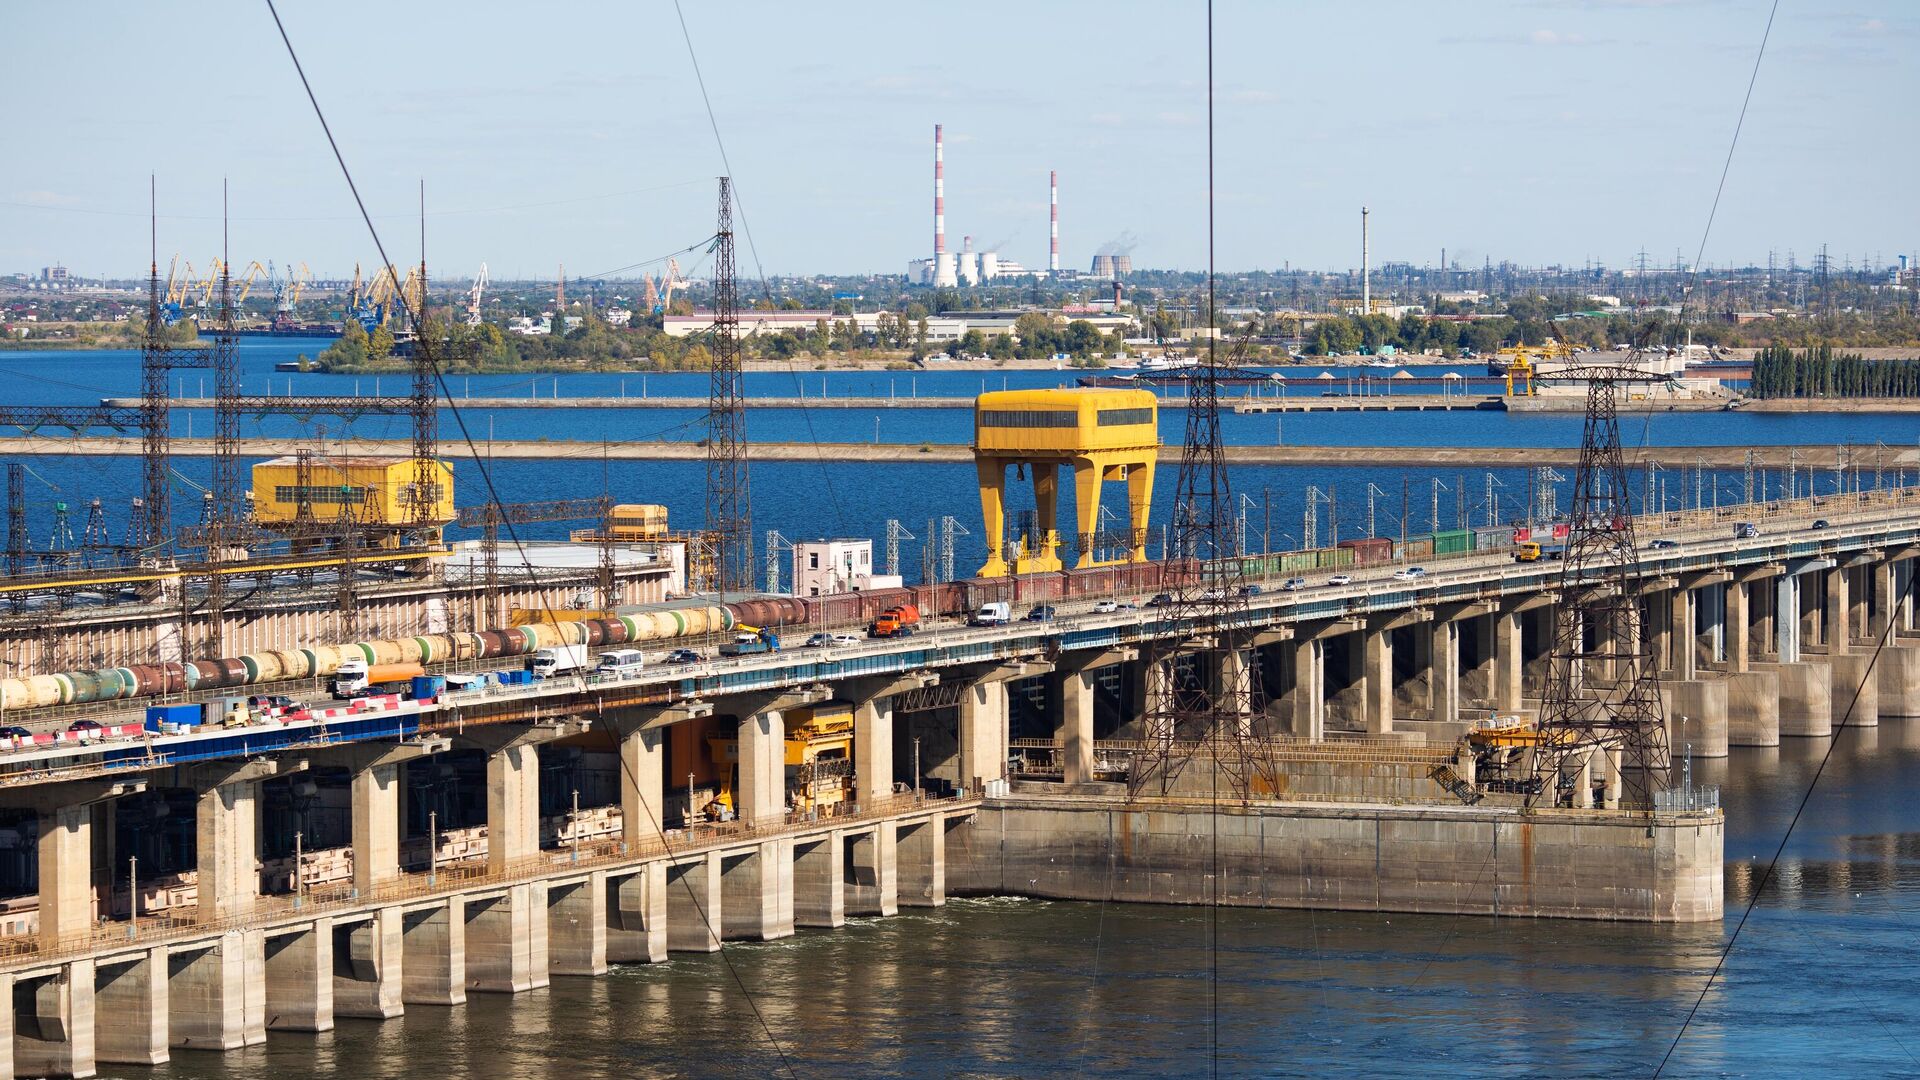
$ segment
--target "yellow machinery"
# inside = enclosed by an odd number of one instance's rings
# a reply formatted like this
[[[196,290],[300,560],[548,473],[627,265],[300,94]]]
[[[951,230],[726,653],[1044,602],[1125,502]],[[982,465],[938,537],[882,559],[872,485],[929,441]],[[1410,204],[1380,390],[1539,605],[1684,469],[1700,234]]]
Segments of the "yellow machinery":
[[[976,399],[974,448],[989,556],[980,577],[1061,570],[1057,524],[1058,470],[1063,464],[1073,469],[1079,545],[1077,568],[1103,564],[1093,559],[1102,482],[1122,479],[1127,485],[1129,512],[1128,556],[1115,562],[1144,562],[1153,477],[1160,443],[1157,424],[1157,398],[1151,391],[1124,389],[1046,389],[990,392]],[[1033,535],[1021,535],[1003,551],[1003,538],[1007,536],[1006,473],[1008,466],[1031,473],[1038,518]]]
[[[1535,380],[1541,373],[1539,365],[1545,361],[1553,360],[1570,362],[1575,353],[1573,348],[1559,341],[1536,346],[1514,346],[1501,348],[1496,355],[1504,358],[1506,396],[1532,396],[1536,393]]]
[[[350,506],[354,520],[361,525],[410,525],[414,507],[415,464],[411,458],[360,456],[317,457],[303,469],[296,457],[275,458],[253,466],[254,518],[266,528],[290,525],[299,519],[301,503],[305,502],[313,522],[336,522]],[[443,525],[455,519],[452,470],[445,462],[433,461],[434,482],[427,525]]]
[[[616,504],[610,509],[609,522],[611,537],[614,541],[657,541],[671,538],[666,506],[658,504]],[[592,528],[571,531],[570,537],[574,542],[592,542],[601,539],[601,528],[596,526]]]
[[[850,703],[831,700],[814,706],[783,711],[785,730],[784,756],[785,772],[784,800],[794,811],[830,813],[832,808],[852,798],[853,771],[852,750],[854,720]],[[739,779],[738,737],[716,735],[708,738],[715,771],[722,776],[717,801],[730,812],[736,812],[735,792]]]

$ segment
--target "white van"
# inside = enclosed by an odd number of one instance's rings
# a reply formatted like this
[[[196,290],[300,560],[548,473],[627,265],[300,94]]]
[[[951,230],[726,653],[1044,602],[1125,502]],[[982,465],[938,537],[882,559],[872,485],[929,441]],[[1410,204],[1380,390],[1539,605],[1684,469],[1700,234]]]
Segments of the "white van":
[[[597,674],[615,677],[621,677],[637,674],[644,667],[644,655],[642,651],[633,649],[615,649],[602,652],[598,658]]]
[[[1011,605],[1007,602],[991,602],[983,605],[968,618],[969,626],[987,626],[1004,625],[1011,620]]]

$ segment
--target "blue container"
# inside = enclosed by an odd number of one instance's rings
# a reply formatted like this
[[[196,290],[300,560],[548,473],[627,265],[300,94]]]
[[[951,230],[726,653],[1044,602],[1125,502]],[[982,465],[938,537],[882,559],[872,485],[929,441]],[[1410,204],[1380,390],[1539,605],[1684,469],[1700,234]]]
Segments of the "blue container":
[[[445,693],[446,681],[443,675],[423,675],[414,677],[411,681],[411,698],[417,701],[436,699]]]
[[[162,730],[161,725],[168,723],[191,727],[198,726],[202,723],[203,707],[198,703],[184,704],[152,705],[147,708],[144,727],[149,731],[158,732]]]

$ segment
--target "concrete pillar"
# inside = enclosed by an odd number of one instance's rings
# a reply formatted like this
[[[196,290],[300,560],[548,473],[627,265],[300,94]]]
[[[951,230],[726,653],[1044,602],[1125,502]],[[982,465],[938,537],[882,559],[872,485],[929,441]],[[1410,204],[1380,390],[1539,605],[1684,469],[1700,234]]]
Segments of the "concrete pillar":
[[[466,985],[469,992],[519,993],[549,985],[548,926],[548,888],[544,880],[509,886],[493,897],[469,898],[466,908]]]
[[[726,852],[719,858],[721,895],[719,918],[723,938],[733,940],[769,941],[790,936],[794,933],[794,884],[791,854],[787,840],[771,839],[749,848]]]
[[[1400,717],[1430,718],[1433,701],[1434,665],[1434,637],[1439,634],[1438,619],[1410,627],[1403,644],[1395,643],[1395,678],[1391,693],[1393,714]]]
[[[169,956],[169,1026],[171,1046],[178,1049],[230,1050],[266,1041],[265,940],[261,930],[229,931],[209,945],[190,946]]]
[[[1371,734],[1387,733],[1393,731],[1392,702],[1393,656],[1391,632],[1369,626],[1362,633],[1364,644],[1364,678],[1365,684],[1364,713],[1365,731]]]
[[[1458,723],[1461,698],[1459,642],[1460,626],[1458,622],[1436,620],[1428,624],[1430,672],[1429,683],[1429,718],[1438,723]]]
[[[1866,635],[1877,641],[1886,635],[1898,597],[1894,584],[1894,563],[1892,559],[1882,557],[1871,566],[1871,611]]]
[[[405,999],[404,959],[405,949],[405,917],[400,907],[379,908],[370,919],[333,929],[334,963],[331,974],[334,1016],[387,1019],[403,1014]]]
[[[259,892],[258,825],[258,781],[246,780],[213,787],[200,794],[196,810],[199,920],[206,923],[229,919],[243,919],[252,914]]]
[[[612,962],[664,962],[667,958],[667,864],[663,861],[650,862],[631,873],[610,873],[606,880],[608,929],[606,947],[607,959]]]
[[[6,1012],[13,1022],[12,1055],[13,1074],[22,1077],[45,1076],[87,1077],[95,1074],[96,1003],[95,999],[96,969],[91,959],[64,963],[54,974],[29,980],[11,976],[12,991]]]
[[[898,904],[907,907],[939,907],[944,905],[946,897],[945,849],[946,830],[944,815],[935,812],[924,822],[899,826],[896,835]]]
[[[1491,680],[1493,707],[1496,711],[1509,712],[1522,708],[1522,688],[1524,664],[1523,639],[1520,613],[1497,612],[1489,616],[1494,625],[1493,667]]]
[[[607,873],[596,870],[583,880],[551,885],[548,890],[549,972],[553,975],[599,976],[608,971],[608,902]]]
[[[355,892],[362,897],[371,897],[375,889],[400,880],[400,807],[401,765],[385,764],[361,769],[351,775],[353,876]]]
[[[1728,743],[1735,746],[1778,746],[1780,738],[1780,676],[1776,670],[1753,670],[1731,674],[1728,678]]]
[[[169,1061],[167,974],[167,956],[164,946],[131,956],[122,956],[96,966],[95,997],[95,1060],[101,1063],[154,1065]]]
[[[1686,752],[1685,747],[1690,744],[1695,758],[1723,758],[1728,756],[1729,728],[1728,708],[1730,687],[1726,681],[1717,679],[1694,679],[1683,681],[1662,680],[1659,685],[1665,710],[1669,744],[1673,758],[1677,760]]]
[[[845,888],[845,841],[843,833],[837,831],[827,835],[794,841],[793,854],[795,921],[797,926],[834,928],[843,925],[846,919]]]
[[[781,712],[769,710],[753,716],[741,718],[738,729],[739,790],[735,791],[735,812],[741,821],[749,824],[772,825],[784,820],[786,809],[785,760],[785,725]]]
[[[1829,656],[1832,681],[1831,710],[1834,725],[1863,728],[1879,727],[1879,682],[1873,655],[1870,651]]]
[[[1009,707],[1006,681],[995,680],[975,683],[965,691],[959,707],[959,733],[962,781],[970,788],[978,788],[989,781],[1005,781],[1009,739]]]
[[[877,698],[856,704],[854,711],[855,730],[854,736],[855,797],[862,808],[878,804],[893,794],[893,719],[890,698]]]
[[[722,921],[721,857],[717,851],[670,865],[666,872],[667,932],[669,950],[680,952],[715,952],[720,948]]]
[[[1677,588],[1667,592],[1669,622],[1666,635],[1667,651],[1666,669],[1673,679],[1690,680],[1697,678],[1697,646],[1694,631],[1695,622],[1694,615],[1695,594],[1693,589]]]
[[[1326,706],[1324,641],[1317,639],[1296,640],[1291,643],[1293,659],[1293,684],[1290,693],[1291,717],[1291,734],[1296,738],[1318,741],[1325,739]]]
[[[539,856],[539,766],[537,745],[507,746],[489,755],[487,762],[487,789],[486,800],[488,841],[487,870],[493,874],[504,873]]]
[[[406,1005],[460,1005],[466,1001],[466,922],[464,897],[455,896],[429,907],[405,911],[402,920],[402,999]]]
[[[1879,712],[1882,717],[1920,718],[1920,645],[1890,643],[1880,651],[1877,663]]]
[[[322,917],[304,929],[264,937],[265,1019],[267,1029],[315,1032],[328,1031],[334,1027],[333,979],[335,969],[333,927],[330,918]]]
[[[658,843],[665,826],[664,806],[665,728],[652,728],[632,731],[623,735],[619,743],[619,781],[622,812],[622,838],[629,853],[635,853]]]
[[[845,906],[848,914],[891,916],[898,912],[897,825],[891,821],[881,821],[869,828],[843,833]]]
[[[1094,711],[1096,670],[1091,668],[1069,668],[1052,675],[1058,696],[1060,712],[1057,740],[1062,749],[1064,780],[1067,784],[1083,784],[1092,782],[1094,765]]]
[[[1825,572],[1826,601],[1820,617],[1826,650],[1830,657],[1848,652],[1851,646],[1851,626],[1850,575],[1845,567],[1837,566]]]
[[[1238,716],[1242,734],[1250,734],[1252,717],[1247,710],[1253,700],[1252,690],[1254,674],[1253,658],[1243,642],[1229,639],[1230,647],[1225,651],[1212,655],[1208,662],[1210,679],[1209,692],[1222,708]]]
[[[1792,574],[1783,574],[1776,580],[1773,619],[1775,634],[1775,652],[1778,663],[1784,665],[1798,662],[1801,658],[1801,629],[1799,576]],[[1783,680],[1783,693],[1787,687]]]
[[[1494,626],[1492,617],[1482,614],[1460,621],[1459,641],[1463,653],[1470,651],[1473,657],[1472,664],[1466,664],[1464,655],[1460,682],[1462,701],[1468,704],[1483,707],[1491,704],[1491,678],[1494,648]]]
[[[87,939],[92,930],[96,913],[92,877],[93,837],[91,805],[41,806],[38,816],[38,937],[43,949],[50,950]]]
[[[1781,737],[1825,737],[1832,733],[1832,683],[1829,665],[1821,660],[1771,665],[1779,678],[1779,723]]]
[[[1727,670],[1736,673],[1747,672],[1752,659],[1750,596],[1748,582],[1728,582],[1725,587],[1724,631]]]

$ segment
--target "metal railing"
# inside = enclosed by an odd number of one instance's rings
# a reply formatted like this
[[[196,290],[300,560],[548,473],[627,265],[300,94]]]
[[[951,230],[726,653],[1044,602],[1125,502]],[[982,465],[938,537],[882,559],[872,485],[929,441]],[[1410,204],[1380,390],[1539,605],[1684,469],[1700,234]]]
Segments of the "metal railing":
[[[862,825],[924,811],[963,811],[978,807],[982,793],[975,788],[944,799],[923,792],[899,794],[861,804],[849,804],[846,812],[820,816],[786,814],[767,822],[700,823],[689,829],[670,829],[633,843],[613,839],[548,849],[498,865],[481,858],[438,864],[425,871],[408,872],[361,893],[345,882],[288,894],[263,894],[254,898],[251,912],[207,921],[171,915],[143,915],[133,919],[103,922],[51,943],[34,934],[0,938],[0,968],[26,966],[83,957],[97,952],[217,936],[226,932],[261,929],[312,915],[349,913],[393,904],[519,884],[577,871],[636,866],[661,860],[696,857],[745,842]]]
[[[1689,785],[1684,787],[1653,791],[1653,805],[1655,814],[1715,810],[1721,807],[1720,788],[1716,785]]]

